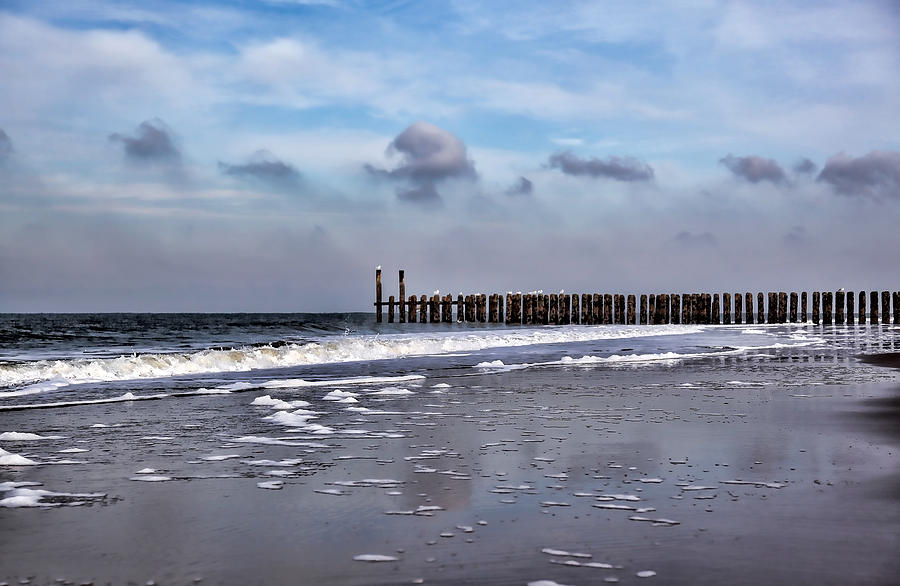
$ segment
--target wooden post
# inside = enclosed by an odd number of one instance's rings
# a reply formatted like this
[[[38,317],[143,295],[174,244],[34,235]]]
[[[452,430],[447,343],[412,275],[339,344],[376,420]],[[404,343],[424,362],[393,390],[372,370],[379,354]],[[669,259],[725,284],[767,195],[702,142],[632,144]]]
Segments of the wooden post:
[[[549,302],[545,301],[545,296],[542,294],[538,294],[536,300],[536,315],[535,324],[547,324],[547,317],[548,303]]]
[[[777,308],[778,310],[777,294],[772,292],[768,292],[767,297],[768,304],[767,311],[767,323],[777,323]]]
[[[889,324],[891,319],[890,306],[890,295],[888,291],[883,291],[881,294],[881,300],[882,322],[884,324]]]
[[[572,294],[571,297],[571,324],[577,324],[581,323],[581,316],[582,314],[579,305],[579,294]]]
[[[381,273],[381,269],[377,267],[376,272],[376,299],[375,303],[376,311],[376,323],[382,323],[383,319],[382,308],[382,292]]]
[[[474,300],[472,295],[466,295],[464,299],[464,311],[463,313],[465,321],[469,322],[473,321],[474,311]]]
[[[711,299],[707,297],[709,295],[701,292],[698,296],[698,307],[699,311],[698,320],[698,324],[709,324],[710,322]]]
[[[858,296],[859,305],[858,312],[858,320],[860,325],[866,325],[866,296],[865,291],[859,291]]]
[[[419,305],[419,313],[420,311],[419,320],[422,324],[427,323],[428,311],[428,304],[426,295],[421,295]]]
[[[550,294],[545,294],[541,296],[544,309],[542,324],[546,325],[550,324]]]
[[[400,323],[406,323],[406,314],[405,301],[406,297],[405,288],[404,269],[399,269],[399,319]]]
[[[581,296],[580,319],[579,320],[582,325],[588,325],[591,323],[590,318],[591,313],[590,310],[590,306],[591,298],[589,294],[583,293]]]
[[[844,325],[845,292],[842,290],[840,290],[835,293],[835,324],[840,325]]]
[[[533,298],[531,294],[525,294],[523,298],[523,318],[522,322],[526,325],[533,325],[533,315],[532,304]]]
[[[822,293],[822,320],[824,325],[832,325],[833,307],[833,292],[827,291]]]
[[[846,293],[846,323],[849,325],[854,325],[855,323],[854,293],[851,291]]]
[[[790,292],[790,301],[789,318],[791,323],[796,323],[798,320],[797,309],[798,311],[798,294],[795,292]]]
[[[627,323],[632,325],[636,323],[636,312],[635,314],[636,306],[636,299],[634,294],[629,294],[627,297]]]
[[[788,309],[787,305],[788,297],[786,292],[778,292],[778,323],[787,323],[787,317]]]
[[[415,295],[410,295],[407,306],[408,310],[408,323],[416,323],[417,319],[416,303],[416,299],[417,299]]]
[[[730,293],[724,292],[722,295],[722,309],[723,307],[722,323],[726,325],[730,325],[732,320],[731,319],[731,310],[732,306],[731,295]]]
[[[800,319],[802,323],[806,323],[809,319],[808,308],[808,296],[806,291],[801,292],[801,312]]]
[[[429,304],[429,323],[435,323],[439,322],[438,294],[433,294],[430,299]]]
[[[516,293],[513,297],[513,304],[514,310],[513,321],[515,325],[522,325],[522,299],[523,297],[521,293]]]
[[[441,319],[442,323],[452,323],[452,296],[448,294],[442,297],[441,302]]]
[[[681,302],[681,295],[672,293],[674,294],[670,294],[671,304],[671,324],[680,324],[682,320],[681,315],[682,315]]]
[[[754,324],[754,315],[753,296],[751,292],[745,292],[746,311],[745,315],[747,324]]]
[[[762,292],[758,292],[757,297],[757,323],[762,324],[766,323],[765,316],[765,300],[764,296]]]
[[[498,323],[497,300],[497,294],[490,294],[488,301],[489,307],[489,315],[488,317],[489,323]]]
[[[671,317],[670,294],[662,294],[663,302],[662,306],[663,310],[663,324],[671,324]]]
[[[650,294],[648,298],[648,324],[652,325],[656,324],[656,294]]]
[[[681,295],[682,301],[682,311],[681,320],[683,324],[693,324],[692,307],[692,296],[686,293]]]
[[[505,314],[504,313],[504,298],[501,294],[497,294],[498,314],[498,323],[502,323],[503,318]]]
[[[598,325],[602,324],[603,307],[603,303],[602,296],[596,293],[592,295],[592,315],[591,320],[593,325]]]
[[[559,299],[558,294],[549,294],[549,321],[551,325],[557,325],[559,322]]]
[[[893,292],[893,316],[895,324],[900,324],[900,291]]]
[[[486,315],[487,295],[482,293],[476,296],[476,318],[477,322],[482,323],[486,323]]]
[[[870,291],[870,318],[869,320],[872,325],[877,325],[879,321],[878,308],[878,295],[877,291]]]
[[[818,325],[820,322],[820,292],[814,291],[812,295],[812,322]]]
[[[506,306],[505,323],[508,325],[512,323],[512,293],[507,291],[506,298]]]
[[[642,325],[648,325],[648,318],[647,307],[648,299],[646,294],[641,294],[639,298],[639,323]]]
[[[607,325],[612,324],[613,298],[611,294],[603,294],[603,323]]]
[[[395,313],[395,297],[390,294],[388,302],[388,323],[394,323]]]
[[[697,324],[702,324],[703,308],[703,299],[702,294],[696,293],[691,294],[692,318],[692,323]]]
[[[734,293],[734,324],[742,324],[743,312],[743,297],[741,293]]]
[[[721,311],[720,307],[719,294],[715,293],[712,298],[712,305],[710,318],[710,322],[714,324],[720,324],[721,319],[720,316]]]
[[[616,318],[617,324],[624,325],[626,321],[625,294],[619,294],[615,298]]]

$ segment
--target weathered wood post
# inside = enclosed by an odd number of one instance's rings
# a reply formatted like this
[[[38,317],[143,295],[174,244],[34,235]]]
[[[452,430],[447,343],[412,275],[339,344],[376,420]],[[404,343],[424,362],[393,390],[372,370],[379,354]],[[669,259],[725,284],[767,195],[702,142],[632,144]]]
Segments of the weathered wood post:
[[[581,310],[578,306],[578,293],[572,293],[572,312],[571,319],[573,324],[580,323],[581,319]]]
[[[406,311],[405,304],[406,294],[405,285],[404,270],[400,268],[399,273],[399,319],[400,323],[406,323]]]
[[[488,297],[489,313],[488,318],[490,323],[498,323],[497,298],[496,294],[490,294],[489,299]]]
[[[743,319],[743,302],[743,297],[741,293],[734,293],[734,324],[742,324]]]
[[[549,294],[549,306],[548,317],[550,325],[558,325],[559,321],[559,299],[558,294]]]
[[[767,297],[768,304],[767,311],[767,323],[777,323],[777,311],[778,309],[777,294],[773,292],[768,292]]]
[[[603,323],[607,325],[612,324],[613,298],[611,294],[603,294]]]
[[[626,312],[625,301],[626,299],[624,294],[617,294],[615,301],[616,307],[617,323],[623,326],[626,322]]]
[[[844,324],[845,293],[843,289],[835,292],[835,324],[840,325]]]
[[[591,323],[590,318],[590,301],[591,299],[589,294],[583,293],[581,296],[581,300],[580,315],[579,319],[580,323],[584,325],[588,325]]]
[[[514,308],[513,321],[515,325],[522,325],[522,297],[523,297],[521,293],[516,293],[513,297],[513,306]]]
[[[429,323],[438,323],[440,319],[439,315],[438,298],[438,294],[433,294],[430,301],[429,308]]]
[[[441,313],[442,323],[452,323],[452,295],[449,294],[442,297]]]
[[[673,294],[670,294],[671,304],[671,324],[681,324],[681,298],[679,294]]]
[[[895,324],[900,324],[900,291],[893,292],[893,316]]]
[[[822,319],[824,325],[832,325],[833,307],[833,292],[827,291],[822,293]]]
[[[865,291],[859,291],[858,296],[859,305],[858,312],[858,320],[860,325],[866,325],[866,296]]]
[[[548,304],[545,300],[545,296],[542,294],[538,294],[536,298],[536,317],[535,324],[547,324],[547,306]]]
[[[563,325],[569,325],[572,321],[572,295],[568,293],[564,294],[566,295],[562,295],[563,315]]]
[[[876,325],[879,323],[878,306],[878,295],[877,291],[870,291],[870,318],[869,320],[872,325]]]
[[[649,294],[648,301],[648,324],[652,325],[656,324],[656,294]]]
[[[474,311],[474,302],[473,295],[465,295],[464,302],[464,311],[465,321],[469,322],[473,321]]]
[[[820,322],[820,292],[814,291],[812,295],[812,319],[813,323],[818,325]]]
[[[482,293],[476,296],[476,320],[480,323],[485,323],[487,318],[486,314],[487,312],[486,308],[487,302],[487,295]]]
[[[639,298],[639,321],[641,325],[647,325],[648,323],[647,305],[648,299],[646,294],[641,294]]]
[[[390,294],[388,302],[388,323],[394,323],[395,313],[395,297]]]
[[[522,322],[526,325],[533,325],[533,313],[532,304],[533,298],[531,294],[525,294],[523,297],[523,318]]]
[[[498,314],[498,323],[502,323],[504,315],[504,299],[501,294],[497,294]]]
[[[890,295],[888,291],[883,291],[881,294],[881,300],[882,322],[884,324],[889,324],[891,319],[890,306]]]
[[[731,306],[732,308],[731,294],[726,292],[722,293],[722,304],[723,308],[722,323],[726,325],[730,325],[732,321],[731,318]]]
[[[602,317],[603,305],[602,296],[596,293],[592,295],[592,315],[591,319],[593,325],[598,325],[602,324]]]
[[[801,292],[801,313],[800,318],[802,323],[806,323],[809,319],[808,308],[808,295],[806,291]]]
[[[670,294],[663,294],[663,323],[668,324],[672,323],[672,319],[671,298]]]
[[[692,323],[697,324],[702,324],[703,308],[703,298],[702,294],[698,293],[691,294],[692,319]]]
[[[506,298],[506,306],[505,323],[509,326],[512,322],[512,293],[507,291]]]
[[[778,292],[778,323],[786,323],[787,321],[788,305],[787,307],[788,297],[786,292]]]
[[[408,323],[416,323],[417,319],[417,314],[416,301],[417,299],[415,295],[410,295],[407,306],[408,308]]]
[[[797,313],[798,307],[798,294],[795,292],[790,292],[790,301],[789,318],[791,323],[796,323],[798,317]]]
[[[847,306],[846,313],[846,323],[849,325],[854,325],[855,323],[854,293],[850,290],[846,295],[846,302]]]
[[[626,320],[628,324],[636,324],[636,312],[635,314],[636,306],[636,299],[634,294],[629,294],[627,297],[627,318]]]
[[[762,324],[766,323],[765,316],[765,300],[764,296],[762,292],[758,292],[757,297],[757,323]]]
[[[681,295],[682,301],[682,311],[681,320],[683,324],[693,324],[692,305],[692,295],[685,293]]]
[[[550,294],[543,294],[541,296],[544,309],[543,318],[541,322],[544,326],[550,324]]]
[[[422,294],[420,298],[419,307],[419,313],[420,311],[419,320],[422,324],[427,323],[428,311],[428,304],[426,295]]]
[[[753,296],[751,292],[745,292],[746,310],[746,324],[754,324],[754,317]]]
[[[382,308],[382,290],[381,273],[381,269],[379,266],[376,270],[376,299],[375,303],[376,313],[376,323],[382,323],[383,319]]]
[[[721,312],[719,297],[719,293],[714,293],[712,297],[712,304],[711,309],[710,322],[714,324],[720,324],[721,320],[720,316]]]
[[[459,293],[457,297],[456,304],[456,320],[458,323],[462,323],[467,320],[466,309],[463,294]]]

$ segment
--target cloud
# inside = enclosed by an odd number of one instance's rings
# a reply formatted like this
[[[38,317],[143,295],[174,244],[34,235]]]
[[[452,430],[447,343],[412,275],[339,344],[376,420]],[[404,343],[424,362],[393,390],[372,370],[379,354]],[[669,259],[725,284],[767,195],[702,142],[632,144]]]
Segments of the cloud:
[[[786,182],[786,175],[784,171],[776,161],[753,155],[742,157],[736,157],[730,154],[718,161],[724,165],[736,176],[752,183],[758,183],[762,181],[768,181],[777,184]]]
[[[4,161],[10,157],[14,151],[11,139],[8,136],[3,129],[0,129],[0,162]]]
[[[162,120],[155,118],[142,122],[137,128],[134,136],[127,136],[117,133],[111,134],[108,139],[113,142],[118,142],[122,144],[127,158],[134,161],[147,162],[180,162],[180,153],[173,140],[173,132]]]
[[[524,176],[520,176],[516,182],[505,191],[506,194],[510,196],[528,196],[532,195],[534,189],[533,182]]]
[[[801,245],[805,244],[810,240],[806,228],[801,225],[793,225],[790,229],[783,237],[783,241],[787,244],[792,245]]]
[[[695,234],[688,231],[682,231],[674,236],[673,240],[678,243],[684,246],[714,246],[718,244],[718,242],[714,235],[709,232],[704,232],[699,234]]]
[[[410,182],[412,188],[397,188],[397,198],[404,202],[431,203],[442,200],[436,188],[438,182],[451,179],[477,179],[474,163],[468,157],[466,146],[458,137],[451,133],[427,122],[417,121],[412,124],[391,141],[387,149],[388,156],[398,154],[402,157],[399,165],[390,170],[379,168],[369,164],[365,165],[365,169],[372,175]]]
[[[218,165],[219,169],[223,174],[243,179],[247,179],[260,182],[275,187],[298,187],[303,177],[294,166],[280,160],[267,150],[258,150],[243,164],[230,164],[219,161]]]
[[[649,181],[654,178],[654,171],[649,165],[631,157],[621,157],[611,156],[604,160],[593,158],[581,159],[569,151],[562,151],[549,156],[548,167],[557,168],[567,175],[580,176],[589,176],[595,178],[602,177],[626,182]]]
[[[841,153],[830,158],[817,178],[818,181],[823,181],[831,185],[837,193],[850,196],[866,196],[876,198],[889,198],[900,199],[900,152],[892,151],[873,151],[863,156],[854,158]]]
[[[814,162],[807,158],[804,158],[799,161],[793,166],[793,171],[796,173],[809,174],[813,173],[817,170],[817,166]]]

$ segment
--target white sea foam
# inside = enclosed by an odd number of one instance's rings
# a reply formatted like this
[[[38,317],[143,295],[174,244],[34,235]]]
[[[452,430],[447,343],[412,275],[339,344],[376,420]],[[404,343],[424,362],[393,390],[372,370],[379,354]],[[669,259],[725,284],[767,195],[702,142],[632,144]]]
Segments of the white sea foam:
[[[251,405],[264,406],[272,407],[273,409],[284,410],[296,409],[306,407],[310,405],[310,403],[302,400],[286,401],[280,399],[272,398],[269,394],[255,398],[251,403]]]
[[[123,395],[109,398],[77,401],[65,401],[16,406],[17,405],[10,405],[0,406],[0,411],[18,409],[33,409],[57,407],[63,407],[113,403],[144,400],[153,400],[165,398],[171,396],[168,394],[163,394],[145,395],[137,396],[130,392]],[[95,424],[90,427],[110,427],[103,424]]]
[[[377,554],[362,554],[356,555],[353,559],[357,561],[370,562],[383,562],[398,561],[399,558],[392,556]]]
[[[63,439],[63,436],[42,436],[38,434],[23,432],[4,432],[0,434],[0,440],[13,441],[24,441],[47,440]]]
[[[467,332],[345,336],[328,338],[308,343],[291,343],[280,346],[259,346],[230,349],[213,349],[191,352],[133,354],[110,358],[83,358],[59,360],[42,360],[0,365],[0,388],[33,385],[0,393],[0,398],[48,392],[66,385],[87,382],[158,378],[220,372],[240,372],[264,369],[360,361],[387,360],[414,356],[455,354],[490,348],[692,333],[702,331],[698,326],[661,325],[651,328],[632,326],[570,326]],[[222,390],[244,390],[251,387],[234,383],[218,387]],[[306,380],[292,386],[311,386]]]
[[[103,493],[69,493],[55,492],[43,489],[21,488],[13,488],[6,492],[6,497],[0,500],[0,507],[9,508],[40,507],[46,507],[59,506],[63,504],[70,505],[76,505],[105,498],[107,495]],[[54,499],[49,501],[44,499]]]
[[[30,466],[39,465],[40,463],[17,454],[11,453],[1,448],[0,449],[0,466]]]

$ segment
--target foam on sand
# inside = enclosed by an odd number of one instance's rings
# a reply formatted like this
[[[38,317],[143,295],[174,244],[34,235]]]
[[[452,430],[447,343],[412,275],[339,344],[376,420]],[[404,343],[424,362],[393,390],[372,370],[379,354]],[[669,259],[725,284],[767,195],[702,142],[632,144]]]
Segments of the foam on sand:
[[[6,492],[6,496],[0,500],[0,507],[9,508],[54,507],[63,505],[72,506],[80,505],[106,498],[106,493],[71,493],[55,492],[43,489],[25,488],[25,483],[16,483],[20,486],[10,488],[4,491],[0,484],[0,492]]]
[[[400,559],[393,556],[378,554],[360,554],[353,557],[354,561],[371,562],[388,562],[397,561]]]
[[[39,465],[40,463],[17,454],[11,453],[1,448],[0,449],[0,466],[32,466]]]
[[[26,441],[49,440],[63,439],[63,436],[42,436],[38,434],[23,432],[4,432],[0,434],[0,440],[11,441]]]

